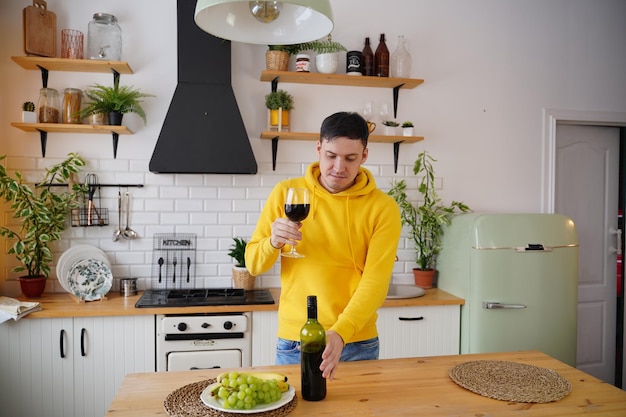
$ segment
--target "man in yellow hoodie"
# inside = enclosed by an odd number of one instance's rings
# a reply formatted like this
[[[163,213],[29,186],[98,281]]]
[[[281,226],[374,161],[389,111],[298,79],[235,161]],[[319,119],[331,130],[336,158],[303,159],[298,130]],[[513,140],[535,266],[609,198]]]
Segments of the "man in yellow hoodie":
[[[320,160],[308,166],[305,176],[282,181],[275,186],[265,203],[255,230],[247,246],[246,265],[251,274],[259,275],[267,271],[281,258],[281,293],[278,312],[278,337],[276,364],[299,363],[299,332],[307,317],[307,295],[316,295],[318,302],[318,320],[326,330],[327,338],[321,369],[325,378],[332,379],[339,361],[377,359],[380,350],[376,325],[377,311],[384,301],[391,276],[401,229],[400,213],[396,202],[376,186],[372,173],[362,166],[368,158],[367,142],[369,133],[366,121],[356,113],[340,112],[329,116],[323,121],[316,147]],[[286,192],[289,187],[307,188],[310,192],[310,214],[299,224],[286,218],[284,210]],[[297,248],[304,258],[279,257],[292,244],[297,244]]]

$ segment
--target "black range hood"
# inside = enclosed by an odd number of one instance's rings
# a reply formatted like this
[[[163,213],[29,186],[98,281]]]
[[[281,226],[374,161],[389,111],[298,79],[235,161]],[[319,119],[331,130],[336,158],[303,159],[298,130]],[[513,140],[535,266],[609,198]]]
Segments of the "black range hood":
[[[177,0],[178,62],[178,82],[149,165],[149,171],[156,173],[164,173],[257,174],[257,165],[231,85],[231,42],[217,38],[203,31],[195,24],[194,17],[196,1],[191,0]]]

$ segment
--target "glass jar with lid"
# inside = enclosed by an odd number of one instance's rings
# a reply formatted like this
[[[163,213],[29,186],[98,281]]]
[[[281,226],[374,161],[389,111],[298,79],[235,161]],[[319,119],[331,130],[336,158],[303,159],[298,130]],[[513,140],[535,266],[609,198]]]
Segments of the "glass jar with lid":
[[[81,124],[82,122],[81,118],[79,113],[81,109],[82,93],[81,89],[73,88],[67,88],[64,90],[63,101],[63,122],[69,124]]]
[[[38,123],[59,123],[60,110],[59,109],[59,97],[57,89],[47,88],[41,88],[38,103]]]
[[[121,29],[117,22],[116,17],[110,14],[102,13],[95,13],[92,20],[88,25],[88,44],[87,51],[89,59],[100,60],[121,61],[122,39]]]

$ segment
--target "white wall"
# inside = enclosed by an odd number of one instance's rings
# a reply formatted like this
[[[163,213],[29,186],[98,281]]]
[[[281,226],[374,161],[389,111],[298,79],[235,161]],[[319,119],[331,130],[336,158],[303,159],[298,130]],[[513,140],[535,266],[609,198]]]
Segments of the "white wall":
[[[335,17],[334,38],[351,49],[361,49],[365,35],[371,37],[374,49],[383,31],[393,52],[398,34],[410,39],[414,78],[424,78],[425,84],[413,90],[401,91],[398,120],[413,119],[418,135],[425,135],[425,141],[401,147],[399,171],[393,174],[392,145],[371,144],[368,166],[377,175],[379,188],[388,189],[391,180],[410,174],[416,154],[426,148],[438,161],[436,165],[443,200],[460,199],[477,211],[506,212],[537,212],[541,210],[543,108],[626,112],[626,51],[622,45],[626,37],[626,2],[619,0],[438,0],[393,0],[388,2],[345,0],[331,0]],[[53,248],[58,255],[72,244],[87,243],[102,247],[113,261],[115,278],[131,276],[142,278],[141,287],[149,285],[153,233],[196,232],[199,238],[198,275],[210,286],[230,286],[231,259],[226,255],[232,236],[250,236],[264,199],[274,183],[285,177],[300,175],[308,163],[316,159],[313,142],[281,142],[276,172],[271,170],[271,143],[259,139],[267,115],[262,101],[271,86],[258,80],[264,65],[265,46],[233,43],[233,86],[259,167],[258,175],[154,175],[147,167],[176,83],[176,2],[143,0],[48,0],[48,9],[56,13],[60,44],[60,29],[73,28],[86,32],[93,12],[114,13],[123,29],[123,60],[128,61],[136,74],[122,75],[121,82],[158,96],[146,101],[147,127],[134,115],[126,115],[125,122],[136,134],[121,137],[117,159],[113,159],[109,135],[49,134],[46,159],[41,158],[39,136],[10,127],[10,122],[19,120],[22,101],[36,101],[41,82],[39,71],[26,71],[10,60],[10,56],[23,54],[21,12],[31,1],[2,1],[0,5],[0,154],[8,154],[7,167],[22,170],[35,182],[40,178],[40,169],[62,159],[69,152],[78,152],[88,160],[88,171],[96,173],[105,183],[144,183],[145,188],[130,190],[134,195],[132,225],[143,238],[131,242],[110,240],[117,222],[116,189],[105,189],[103,205],[111,210],[112,223],[109,227],[69,228],[63,240]],[[366,100],[391,102],[391,90],[280,84],[295,96],[294,131],[317,131],[322,118],[341,109],[359,111]],[[111,75],[52,72],[48,86],[61,90],[67,87],[85,88],[94,83],[111,84]],[[6,254],[1,256],[0,293],[19,296],[16,274],[8,272],[16,262]],[[409,282],[413,253],[402,240],[394,281]],[[277,286],[276,269],[260,279],[259,286]],[[56,280],[50,279],[47,291],[62,291]],[[10,215],[3,211],[0,222],[7,224]]]

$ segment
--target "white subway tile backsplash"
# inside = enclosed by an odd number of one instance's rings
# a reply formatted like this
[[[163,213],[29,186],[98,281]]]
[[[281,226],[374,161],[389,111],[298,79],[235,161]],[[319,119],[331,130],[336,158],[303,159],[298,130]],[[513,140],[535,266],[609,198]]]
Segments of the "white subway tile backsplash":
[[[143,184],[143,187],[128,187],[131,197],[131,227],[139,233],[139,239],[113,241],[112,236],[118,225],[117,192],[125,193],[126,187],[102,187],[100,191],[101,207],[109,209],[109,225],[101,227],[68,227],[62,239],[52,247],[56,259],[71,246],[79,244],[94,245],[104,250],[110,258],[115,279],[114,289],[119,290],[118,278],[137,277],[139,290],[151,288],[153,238],[156,233],[193,233],[197,235],[196,282],[198,286],[215,287],[232,286],[231,273],[233,262],[228,253],[233,237],[242,237],[248,240],[252,234],[266,199],[275,184],[287,178],[303,175],[308,164],[297,162],[279,162],[275,172],[268,163],[259,163],[259,173],[255,175],[183,175],[155,174],[148,172],[145,161],[122,159],[103,159],[90,162],[84,173],[95,172],[102,183],[119,184]],[[10,157],[7,161],[7,168],[22,170],[32,181],[40,181],[42,174],[41,168],[52,165],[57,159]],[[402,282],[409,279],[414,262],[414,252],[404,230],[398,252],[399,260],[394,267],[394,282]],[[375,175],[378,187],[384,191],[388,190],[394,178],[405,178],[405,172],[412,173],[412,166],[398,166],[398,173],[394,172],[393,165],[367,165]],[[279,287],[280,261],[266,273],[256,279],[256,287]],[[11,282],[2,283],[2,291],[19,294],[19,287],[14,281],[18,274],[6,272]],[[64,291],[57,282],[54,267],[47,291]],[[6,224],[17,225],[6,210],[2,215]],[[3,257],[12,264],[4,266],[7,271],[16,264],[12,257]],[[407,181],[413,187],[418,181],[409,174]],[[123,208],[122,229],[127,224]],[[437,179],[438,189],[443,184]]]

